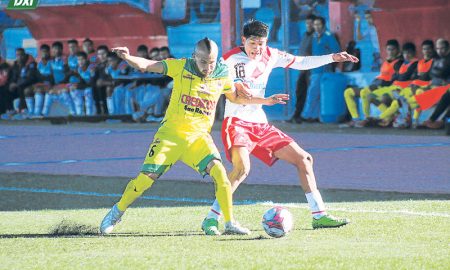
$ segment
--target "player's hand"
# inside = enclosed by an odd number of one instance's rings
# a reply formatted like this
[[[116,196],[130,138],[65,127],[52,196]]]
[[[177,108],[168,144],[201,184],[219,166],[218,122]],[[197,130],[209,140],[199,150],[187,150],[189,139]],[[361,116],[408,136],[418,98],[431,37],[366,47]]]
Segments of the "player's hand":
[[[276,94],[271,96],[267,98],[266,97],[266,102],[268,102],[264,105],[268,105],[271,106],[277,104],[286,104],[286,101],[289,100],[289,95],[287,94]]]
[[[355,21],[359,23],[361,19],[360,15],[359,14],[355,14]]]
[[[359,59],[356,57],[344,51],[345,52],[337,53],[336,53],[332,55],[333,61],[338,62],[351,62],[355,63],[359,62]]]
[[[252,95],[250,91],[250,88],[246,83],[242,82],[235,82],[234,85],[235,86],[237,95],[246,99],[251,99],[252,97]]]
[[[115,52],[120,58],[125,59],[126,56],[129,55],[129,49],[126,47],[114,47],[116,48],[112,48],[112,52]]]

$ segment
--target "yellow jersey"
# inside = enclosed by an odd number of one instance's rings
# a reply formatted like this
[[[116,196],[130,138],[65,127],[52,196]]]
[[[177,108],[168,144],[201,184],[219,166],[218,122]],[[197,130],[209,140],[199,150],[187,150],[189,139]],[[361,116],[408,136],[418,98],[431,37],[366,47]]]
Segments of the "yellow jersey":
[[[164,68],[163,74],[172,77],[174,84],[168,108],[161,124],[160,131],[165,131],[174,132],[178,134],[188,134],[192,133],[205,132],[209,133],[213,124],[215,117],[216,106],[221,94],[234,91],[233,82],[228,71],[227,65],[218,62],[215,69],[211,75],[207,77],[201,76],[193,58],[186,58],[184,59],[167,59],[162,61]],[[210,94],[199,92],[199,90],[207,90]]]

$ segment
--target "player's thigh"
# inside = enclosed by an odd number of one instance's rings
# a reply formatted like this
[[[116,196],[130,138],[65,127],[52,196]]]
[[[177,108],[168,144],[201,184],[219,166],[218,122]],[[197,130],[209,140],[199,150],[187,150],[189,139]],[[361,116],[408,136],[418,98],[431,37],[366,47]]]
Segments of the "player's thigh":
[[[155,174],[160,175],[164,174],[170,167],[178,161],[183,153],[186,149],[186,142],[176,136],[170,134],[157,132],[154,138],[152,143],[151,143],[143,164],[141,168],[141,172],[147,173],[151,173]]]
[[[397,87],[395,86],[389,86],[385,87],[382,87],[375,90],[371,93],[374,95],[378,98],[380,98],[384,95],[387,94],[391,94],[393,90],[397,89]]]
[[[185,152],[181,156],[181,161],[192,168],[197,171],[202,175],[206,175],[207,167],[210,162],[214,160],[221,160],[220,154],[212,138],[209,134],[205,134],[197,137],[189,141]]]
[[[310,160],[312,163],[312,156],[298,145],[296,142],[291,142],[291,143],[282,148],[275,152],[274,151],[274,156],[279,159],[295,165],[299,164],[300,161],[300,163],[304,160]]]
[[[231,157],[231,161],[233,165],[233,170],[238,169],[238,170],[242,170],[247,173],[250,171],[250,153],[246,147],[240,146],[234,146],[230,149]]]

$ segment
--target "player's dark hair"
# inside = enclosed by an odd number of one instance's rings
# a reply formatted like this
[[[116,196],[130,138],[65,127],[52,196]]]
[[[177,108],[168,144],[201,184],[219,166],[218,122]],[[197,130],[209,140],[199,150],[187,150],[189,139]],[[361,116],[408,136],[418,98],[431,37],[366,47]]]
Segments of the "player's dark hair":
[[[47,44],[43,44],[40,46],[40,50],[48,50],[49,51],[50,50],[50,46]]]
[[[162,47],[161,46],[159,50],[162,51],[168,51],[166,52],[170,53],[170,51],[169,47],[165,46]]]
[[[77,53],[76,54],[77,57],[82,57],[86,59],[88,58],[87,54],[83,51],[81,51]]]
[[[57,42],[52,43],[52,48],[56,47],[57,48],[61,49],[62,51],[63,47],[63,43],[59,41],[55,41]]]
[[[139,45],[137,48],[137,51],[144,51],[148,52],[148,47],[146,45],[142,44],[143,45]]]
[[[400,46],[399,42],[395,39],[391,39],[386,42],[386,46],[393,46],[397,48],[398,50],[400,47]]]
[[[67,43],[70,44],[74,44],[78,45],[78,41],[75,39],[70,39],[72,40],[68,40]]]
[[[106,50],[104,51],[109,52],[109,48],[105,45],[101,45],[97,47],[97,51],[102,50]]]
[[[402,49],[403,52],[407,52],[413,54],[417,53],[416,52],[416,47],[414,43],[410,42],[407,42],[403,44]]]
[[[211,43],[212,41],[207,37],[206,37],[201,40],[197,42],[196,47],[197,48],[201,47],[199,46],[205,46],[203,47],[207,50],[205,51],[209,53],[211,52]],[[162,49],[163,48],[160,48],[160,52]]]
[[[363,14],[370,14],[371,15],[372,14],[371,10],[367,10],[363,12],[365,13]]]
[[[432,49],[434,49],[434,42],[432,40],[428,39],[426,40],[424,40],[421,45],[422,47],[425,46],[431,46]]]
[[[319,16],[315,16],[317,17],[313,20],[317,20],[321,21],[322,25],[325,26],[326,25],[326,21],[324,17]]]
[[[25,53],[25,52],[24,48],[16,48],[16,52],[21,51],[19,52]]]
[[[83,41],[83,43],[89,43],[93,44],[93,41],[90,39],[89,38],[85,38]]]
[[[317,17],[313,14],[309,14],[306,18],[306,20],[310,20],[314,21],[316,18]]]
[[[150,50],[150,54],[155,53],[153,52],[158,52],[159,54],[160,50],[158,47],[155,47]]]
[[[449,41],[444,39],[440,39],[442,40],[439,40],[439,42],[444,44],[444,46],[448,49],[450,45]]]
[[[269,32],[269,28],[268,25],[260,21],[251,19],[244,24],[243,29],[243,35],[245,38],[249,38],[250,36],[263,37],[267,37]]]
[[[114,52],[109,52],[107,55],[108,58],[119,59],[120,59],[116,53]]]

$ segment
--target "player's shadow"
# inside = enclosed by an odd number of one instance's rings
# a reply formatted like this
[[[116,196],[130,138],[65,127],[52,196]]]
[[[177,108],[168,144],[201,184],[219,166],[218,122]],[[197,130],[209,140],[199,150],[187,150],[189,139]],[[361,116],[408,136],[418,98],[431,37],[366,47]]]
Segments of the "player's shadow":
[[[197,231],[176,231],[172,232],[167,232],[145,233],[117,233],[105,235],[99,233],[77,234],[54,234],[50,233],[46,234],[0,234],[0,239],[28,238],[98,238],[96,237],[112,238],[119,237],[123,238],[159,237],[175,237],[198,236],[204,236],[204,233]]]

